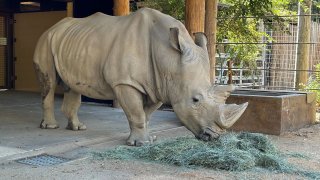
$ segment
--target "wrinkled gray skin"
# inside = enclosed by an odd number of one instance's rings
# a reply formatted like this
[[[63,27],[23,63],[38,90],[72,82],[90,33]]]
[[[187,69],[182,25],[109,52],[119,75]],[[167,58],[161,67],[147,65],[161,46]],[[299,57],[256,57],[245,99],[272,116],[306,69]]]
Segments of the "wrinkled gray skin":
[[[195,43],[189,35],[183,24],[171,17],[155,10],[144,8],[128,16],[118,17],[107,16],[99,12],[86,18],[65,18],[44,33],[39,40],[34,55],[34,64],[42,90],[43,104],[43,119],[39,127],[50,129],[59,128],[54,116],[54,91],[57,84],[63,85],[65,89],[62,110],[67,117],[69,122],[67,128],[74,130],[83,130],[87,127],[78,120],[77,112],[81,102],[81,94],[89,97],[101,99],[117,99],[124,111],[128,119],[131,132],[126,144],[139,146],[145,143],[151,143],[154,139],[149,136],[148,127],[150,115],[164,103],[171,104],[182,123],[199,138],[203,140],[209,140],[217,137],[226,128],[230,127],[240,116],[246,108],[247,104],[239,105],[225,105],[225,101],[233,89],[229,86],[212,86],[210,82],[208,53],[206,47],[206,37],[201,33],[195,33]]]

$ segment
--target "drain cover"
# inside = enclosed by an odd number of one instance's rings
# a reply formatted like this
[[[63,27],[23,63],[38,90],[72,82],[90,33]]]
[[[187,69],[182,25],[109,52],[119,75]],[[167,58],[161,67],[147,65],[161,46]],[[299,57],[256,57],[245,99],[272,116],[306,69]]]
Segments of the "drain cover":
[[[29,165],[38,166],[49,166],[64,163],[69,161],[71,160],[66,158],[54,156],[46,154],[41,154],[41,155],[30,157],[25,158],[17,160],[16,161],[16,162]]]

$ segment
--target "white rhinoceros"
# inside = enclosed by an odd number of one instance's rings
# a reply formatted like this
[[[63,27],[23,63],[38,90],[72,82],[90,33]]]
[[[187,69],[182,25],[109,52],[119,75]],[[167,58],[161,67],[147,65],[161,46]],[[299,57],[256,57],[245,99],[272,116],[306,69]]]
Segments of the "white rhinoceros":
[[[208,53],[206,47],[206,39],[203,33],[195,33],[195,43],[181,22],[156,10],[144,8],[127,16],[116,17],[98,13],[85,18],[65,18],[46,31],[39,40],[34,55],[34,65],[41,85],[43,101],[43,119],[40,128],[59,128],[54,116],[54,92],[57,84],[62,84],[65,88],[62,110],[67,117],[69,122],[67,128],[74,130],[83,130],[87,127],[78,120],[77,112],[81,102],[81,94],[90,97],[100,99],[117,99],[124,111],[128,119],[131,131],[130,135],[127,141],[127,145],[139,145],[153,141],[148,132],[148,122],[151,114],[164,103],[171,104],[175,112],[184,125],[198,137],[203,140],[209,140],[217,137],[222,129],[231,127],[246,109],[247,103],[240,105],[229,105],[224,102],[234,88],[228,86],[213,86],[210,82]]]

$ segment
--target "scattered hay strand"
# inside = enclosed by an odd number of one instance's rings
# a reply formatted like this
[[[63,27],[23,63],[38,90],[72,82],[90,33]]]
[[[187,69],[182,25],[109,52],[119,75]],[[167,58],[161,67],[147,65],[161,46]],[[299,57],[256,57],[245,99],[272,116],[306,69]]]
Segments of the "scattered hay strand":
[[[280,153],[266,136],[258,133],[248,133],[244,132],[239,134],[233,133],[227,133],[223,135],[218,139],[214,141],[205,142],[198,140],[193,137],[182,137],[175,139],[170,139],[153,144],[140,147],[132,147],[122,146],[103,152],[93,152],[94,158],[101,159],[111,159],[132,160],[134,159],[159,162],[174,165],[189,167],[203,167],[217,170],[238,171],[243,171],[258,167],[281,173],[287,173],[300,175],[315,179],[320,179],[320,173],[312,172],[301,170],[289,164],[286,160],[284,155]]]

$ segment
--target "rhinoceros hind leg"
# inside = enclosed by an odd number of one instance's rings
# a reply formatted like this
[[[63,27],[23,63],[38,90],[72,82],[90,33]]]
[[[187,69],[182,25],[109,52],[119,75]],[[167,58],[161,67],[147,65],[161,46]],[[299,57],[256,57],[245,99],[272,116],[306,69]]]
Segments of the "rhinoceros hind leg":
[[[56,86],[56,78],[55,74],[52,69],[50,70],[51,69],[40,68],[40,64],[34,63],[34,65],[38,79],[40,83],[41,92],[42,100],[43,115],[43,119],[40,124],[40,128],[47,129],[55,129],[59,127],[58,124],[55,119],[54,114],[54,94]]]
[[[60,127],[55,119],[54,112],[54,88],[51,88],[46,96],[43,96],[43,105],[42,103],[43,111],[43,119],[40,124],[40,128],[45,129],[55,129]]]
[[[81,94],[71,90],[68,90],[70,91],[64,93],[64,97],[62,106],[61,108],[63,113],[64,113],[68,120],[68,124],[66,128],[72,130],[85,130],[86,128],[86,126],[82,123],[79,121],[77,113],[81,103]]]
[[[140,146],[144,144],[148,144],[153,142],[154,141],[154,137],[149,136],[148,128],[148,124],[146,118],[146,114],[144,110],[143,94],[133,87],[132,86],[124,85],[119,85],[114,88],[114,91],[117,99],[124,111],[127,117],[129,123],[130,129],[130,135],[128,139],[127,140],[127,145],[134,146]]]

